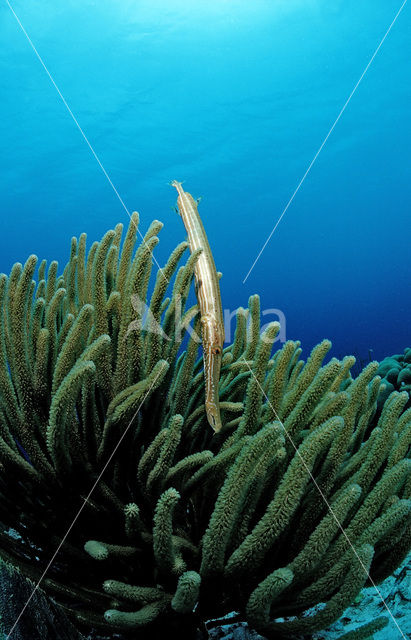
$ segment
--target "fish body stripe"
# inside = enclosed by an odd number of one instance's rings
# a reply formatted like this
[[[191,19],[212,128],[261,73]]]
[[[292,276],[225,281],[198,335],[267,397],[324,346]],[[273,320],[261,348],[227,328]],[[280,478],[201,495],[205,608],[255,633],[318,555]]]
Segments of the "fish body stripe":
[[[191,195],[183,190],[181,183],[173,180],[172,184],[178,191],[177,205],[188,235],[188,241],[191,253],[201,247],[202,251],[195,266],[196,293],[200,311],[202,335],[206,400],[205,402],[208,421],[215,431],[219,431],[221,427],[218,393],[218,387],[224,338],[224,323],[218,275],[203,224],[199,215],[196,202]]]

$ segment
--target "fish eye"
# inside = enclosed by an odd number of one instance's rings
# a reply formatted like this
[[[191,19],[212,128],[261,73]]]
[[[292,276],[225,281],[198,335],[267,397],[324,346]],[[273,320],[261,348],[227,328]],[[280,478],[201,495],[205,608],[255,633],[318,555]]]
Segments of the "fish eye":
[[[215,347],[213,350],[213,352],[215,355],[219,355],[221,352],[220,348],[219,347]]]

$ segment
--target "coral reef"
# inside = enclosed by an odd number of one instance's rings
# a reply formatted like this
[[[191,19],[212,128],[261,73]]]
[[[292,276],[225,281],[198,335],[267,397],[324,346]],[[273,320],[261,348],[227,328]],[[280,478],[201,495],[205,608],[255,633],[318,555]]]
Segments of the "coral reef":
[[[384,386],[381,390],[378,402],[379,407],[382,407],[385,401],[393,390],[406,391],[409,397],[406,407],[411,407],[411,348],[406,348],[403,354],[397,354],[387,357],[380,362],[377,372],[382,379]]]
[[[121,244],[122,228],[119,224],[86,252],[86,236],[72,240],[70,259],[61,276],[56,262],[39,264],[36,281],[36,256],[14,266],[9,276],[0,275],[0,465],[0,555],[36,583],[53,559],[40,584],[81,632],[93,628],[145,638],[176,631],[182,639],[206,635],[204,621],[234,612],[265,637],[292,637],[325,628],[339,618],[367,581],[368,572],[376,584],[392,573],[405,559],[411,543],[410,492],[411,409],[403,411],[409,395],[393,391],[386,400],[377,425],[373,426],[381,380],[376,374],[379,363],[372,362],[354,380],[349,373],[355,358],[324,360],[332,344],[324,339],[304,363],[299,342],[289,341],[272,353],[279,323],[272,323],[260,332],[259,298],[251,296],[248,310],[238,309],[235,340],[223,350],[220,385],[221,431],[213,436],[204,409],[204,380],[198,342],[187,329],[198,308],[185,308],[198,251],[179,267],[187,243],[180,243],[156,278],[147,306],[153,252],[162,225],[155,220],[135,251],[136,213]],[[174,279],[170,297],[165,297],[170,280]]]
[[[371,637],[375,640],[394,640],[411,637],[411,619],[410,614],[411,592],[410,588],[411,580],[411,553],[402,565],[394,571],[393,575],[387,578],[383,583],[378,585],[378,591],[372,586],[363,589],[350,607],[346,609],[342,617],[327,630],[313,634],[312,640],[341,640],[341,635],[344,639],[346,634],[350,634],[355,638],[361,633],[366,632],[363,636],[367,640]],[[381,624],[381,630],[376,629],[367,633],[367,627]]]
[[[85,640],[84,636],[79,633],[59,606],[54,604],[41,589],[35,589],[35,584],[10,565],[0,561],[0,614],[1,626],[12,632],[9,640],[61,640]],[[0,634],[1,640],[6,640],[6,636]],[[21,617],[17,625],[14,623]],[[20,614],[24,608],[24,615]]]

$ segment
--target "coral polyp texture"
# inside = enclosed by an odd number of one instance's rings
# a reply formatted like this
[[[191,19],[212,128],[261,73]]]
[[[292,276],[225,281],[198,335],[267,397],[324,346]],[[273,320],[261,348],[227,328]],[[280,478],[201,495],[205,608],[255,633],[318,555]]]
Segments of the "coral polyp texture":
[[[93,628],[141,638],[177,631],[181,637],[193,638],[204,629],[204,622],[232,612],[268,638],[293,637],[323,629],[339,618],[369,579],[378,584],[401,564],[411,545],[410,491],[411,409],[404,410],[409,395],[393,391],[386,400],[376,426],[373,422],[381,383],[377,363],[370,363],[355,380],[350,375],[354,357],[324,362],[332,344],[324,339],[304,363],[299,342],[289,341],[274,350],[279,323],[272,323],[260,332],[259,297],[251,296],[248,309],[238,308],[234,341],[224,348],[219,393],[223,429],[214,435],[207,422],[204,405],[204,379],[198,341],[188,328],[191,320],[197,330],[196,306],[185,309],[198,251],[179,266],[188,245],[181,243],[151,283],[152,255],[162,223],[153,222],[140,245],[136,248],[136,213],[122,242],[121,224],[86,250],[86,235],[72,240],[70,260],[60,275],[56,261],[47,266],[34,256],[0,277],[0,382],[0,484],[0,556],[36,583],[59,548],[40,585],[80,630]]]
[[[379,396],[379,404],[381,407],[391,392],[395,390],[408,392],[409,398],[407,407],[411,406],[411,348],[406,348],[402,354],[397,354],[387,357],[379,363],[378,375],[380,375],[385,386]]]

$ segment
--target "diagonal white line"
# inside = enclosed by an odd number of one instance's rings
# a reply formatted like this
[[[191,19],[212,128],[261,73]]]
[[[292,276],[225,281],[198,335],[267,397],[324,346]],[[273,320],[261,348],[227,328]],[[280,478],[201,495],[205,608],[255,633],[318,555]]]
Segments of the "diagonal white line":
[[[275,225],[271,231],[249,270],[243,280],[243,284],[245,283],[278,226],[302,185],[323,148],[354,94],[369,68],[400,14],[408,0],[404,0],[401,6],[374,52],[369,61],[347,99],[331,127],[309,165],[286,205]]]
[[[120,195],[103,165],[100,159],[83,130],[78,121],[60,90],[35,46],[13,8],[8,0],[5,0],[12,13],[30,45],[43,68],[57,92],[60,98],[83,138],[111,187],[131,221],[131,215],[126,205]],[[159,270],[165,278],[163,271],[154,255],[152,253],[152,258]],[[138,227],[135,226],[137,232],[145,244],[144,237]]]
[[[290,435],[287,431],[282,421],[279,417],[268,397],[247,361],[243,359],[259,387],[262,394],[265,398],[273,413],[283,429],[284,432],[309,475],[314,485],[318,491],[327,508],[331,514],[355,555],[373,587],[376,591],[388,613],[392,619],[399,632],[404,640],[408,640],[407,639],[377,586],[346,533],[346,532],[332,508],[321,488],[318,484],[301,454]]]
[[[243,284],[250,274],[277,227],[304,181],[359,85],[407,1],[405,0],[400,8],[345,103],[299,183],[249,271],[244,279]],[[406,637],[402,631],[379,590],[352,544],[332,508],[283,424],[249,365],[245,360],[247,366],[252,374],[280,424],[310,476],[326,505],[359,561],[372,585],[373,585],[402,637],[406,640]],[[94,491],[104,472],[111,461],[136,416],[160,374],[160,371],[141,403],[118,442],[68,529],[61,542],[53,555],[18,617],[8,634],[7,639],[8,640],[18,623],[31,600],[73,527],[88,500]],[[125,204],[73,113],[15,12],[9,1],[5,0],[32,48],[84,139],[121,204],[130,218],[131,216]],[[153,256],[154,260],[161,272],[161,268]],[[138,232],[143,239],[141,232],[137,229]]]
[[[61,541],[46,567],[35,586],[33,590],[7,636],[5,640],[9,640],[13,632],[25,611],[27,607],[40,585],[45,576],[76,522],[99,482],[106,469],[110,463],[115,454],[141,408],[158,378],[159,378],[166,365],[163,365],[158,374],[153,381],[136,411],[117,443],[111,454],[89,492],[82,505],[75,516]]]

